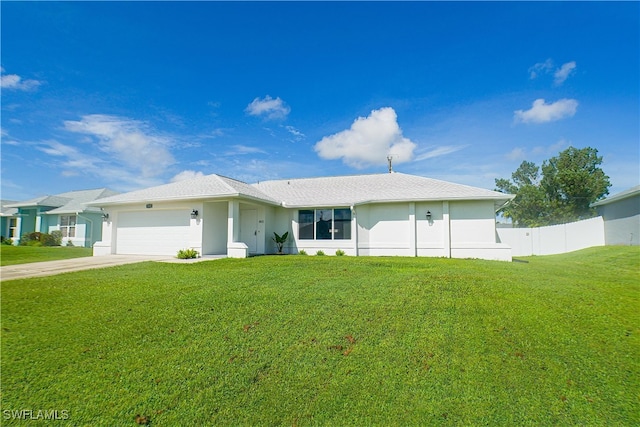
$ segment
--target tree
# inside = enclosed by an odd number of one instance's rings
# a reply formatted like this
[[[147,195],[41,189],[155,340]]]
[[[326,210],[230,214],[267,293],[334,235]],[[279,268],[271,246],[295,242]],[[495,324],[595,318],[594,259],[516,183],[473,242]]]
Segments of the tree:
[[[558,223],[593,217],[596,211],[589,205],[609,194],[608,190],[611,185],[608,177],[600,167],[603,158],[597,155],[598,151],[589,147],[581,149],[570,147],[542,164],[543,177],[541,183],[553,211],[553,222]]]
[[[532,162],[523,161],[517,170],[512,174],[511,181],[506,179],[496,179],[496,190],[506,193],[517,195],[514,199],[500,210],[504,217],[509,218],[518,226],[531,227],[539,226],[545,224],[548,210],[544,193],[539,184],[539,167]]]
[[[597,155],[597,150],[589,147],[582,149],[570,147],[557,156],[543,162],[542,169],[542,177],[540,177],[540,168],[532,162],[524,161],[512,175],[510,180],[501,178],[495,180],[497,191],[514,194],[517,196],[500,211],[504,216],[511,219],[516,226],[531,227],[569,222],[593,216],[595,212],[589,205],[605,196],[610,186],[609,179],[600,167],[603,158]]]

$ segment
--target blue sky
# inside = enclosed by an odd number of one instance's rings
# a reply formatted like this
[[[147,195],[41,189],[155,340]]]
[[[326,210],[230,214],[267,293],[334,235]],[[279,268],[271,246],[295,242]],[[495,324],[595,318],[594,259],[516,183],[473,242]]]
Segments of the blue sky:
[[[105,187],[126,191],[213,172],[249,182],[272,179],[386,172],[389,154],[397,171],[493,189],[495,178],[508,177],[524,159],[540,164],[567,147],[596,147],[604,158],[603,168],[612,180],[612,194],[640,183],[639,78],[639,3],[512,2],[393,2],[258,2],[114,2],[1,2],[2,198],[17,200],[78,189]]]

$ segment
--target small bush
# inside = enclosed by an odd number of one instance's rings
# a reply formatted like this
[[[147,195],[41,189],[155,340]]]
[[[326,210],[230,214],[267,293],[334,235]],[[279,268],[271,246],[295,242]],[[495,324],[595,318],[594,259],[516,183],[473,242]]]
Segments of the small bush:
[[[51,236],[53,240],[55,246],[61,246],[62,242],[63,234],[62,236],[62,231],[58,230],[55,230],[51,232]]]
[[[339,249],[337,251],[336,249],[335,255],[338,256],[344,256],[345,254],[345,252],[343,250]]]
[[[6,245],[13,245],[13,240],[10,238],[6,238],[3,236],[1,236],[1,244]]]
[[[54,231],[52,234],[48,234],[39,232],[34,232],[23,235],[20,240],[20,246],[33,246],[37,247],[42,246],[59,246],[61,242],[58,242]],[[60,241],[61,239],[61,232],[60,234]]]
[[[49,234],[42,233],[40,236],[40,242],[41,242],[43,246],[59,246],[60,244],[58,243],[53,235]]]
[[[324,256],[325,254],[322,250],[318,250],[316,253],[316,256]]]
[[[68,240],[66,244],[67,247],[73,247],[75,246],[71,240]]]
[[[199,252],[194,249],[183,249],[178,251],[177,256],[178,259],[191,259],[198,258],[199,254]]]
[[[307,252],[303,249],[301,249],[298,253],[299,255],[303,255],[303,256],[307,255]]]

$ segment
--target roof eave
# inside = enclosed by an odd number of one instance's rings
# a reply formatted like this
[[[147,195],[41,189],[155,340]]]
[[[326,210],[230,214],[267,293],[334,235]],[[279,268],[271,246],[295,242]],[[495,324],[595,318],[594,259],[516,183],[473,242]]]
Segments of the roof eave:
[[[502,197],[486,196],[464,197],[449,197],[443,198],[441,197],[425,198],[386,199],[382,200],[375,199],[346,202],[341,202],[317,203],[291,204],[284,202],[282,203],[282,207],[289,208],[317,208],[343,206],[357,206],[378,203],[395,203],[418,202],[431,202],[454,201],[494,201],[496,206],[496,210],[500,208],[513,199],[516,195],[506,194]]]
[[[280,207],[280,203],[271,200],[267,200],[244,194],[236,193],[227,193],[229,194],[209,195],[205,196],[201,195],[168,197],[158,198],[150,198],[127,201],[99,202],[100,200],[84,203],[84,204],[88,206],[105,207],[109,206],[130,205],[150,203],[156,203],[169,202],[184,201],[207,200],[221,200],[232,198],[239,198],[251,200],[274,205]]]

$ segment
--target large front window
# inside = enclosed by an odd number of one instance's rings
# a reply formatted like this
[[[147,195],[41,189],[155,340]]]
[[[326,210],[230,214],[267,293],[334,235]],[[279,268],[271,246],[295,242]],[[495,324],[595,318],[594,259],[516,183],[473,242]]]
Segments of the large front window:
[[[61,219],[60,230],[62,233],[63,238],[70,238],[75,237],[75,233],[76,223],[77,218],[76,215],[63,215],[59,218]]]
[[[348,207],[338,209],[328,209],[300,210],[298,219],[299,229],[299,239],[304,240],[343,240],[351,238],[351,211]]]

